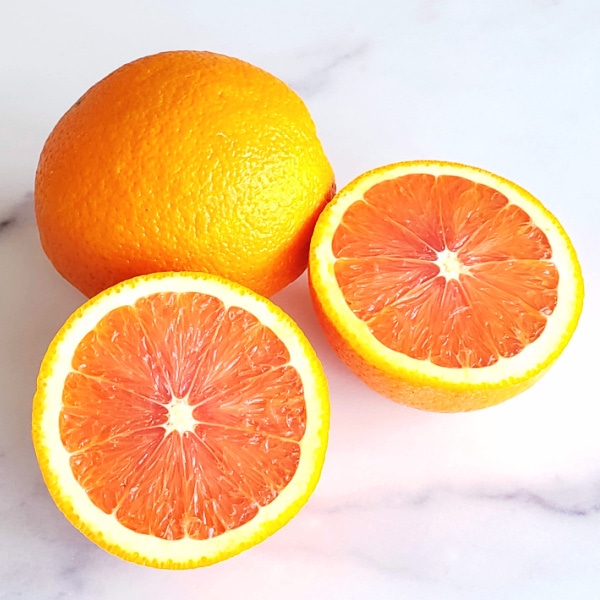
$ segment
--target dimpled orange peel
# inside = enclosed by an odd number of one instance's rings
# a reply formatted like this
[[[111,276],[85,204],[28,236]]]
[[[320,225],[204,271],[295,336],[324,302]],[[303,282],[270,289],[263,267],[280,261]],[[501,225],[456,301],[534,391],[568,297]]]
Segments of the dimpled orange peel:
[[[306,269],[310,238],[317,216],[334,193],[334,176],[306,106],[296,93],[278,78],[242,60],[210,52],[169,51],[138,59],[115,70],[88,90],[57,123],[42,149],[35,181],[35,209],[42,247],[57,271],[88,297],[133,276],[161,271],[206,271],[234,280],[268,297],[299,276]]]

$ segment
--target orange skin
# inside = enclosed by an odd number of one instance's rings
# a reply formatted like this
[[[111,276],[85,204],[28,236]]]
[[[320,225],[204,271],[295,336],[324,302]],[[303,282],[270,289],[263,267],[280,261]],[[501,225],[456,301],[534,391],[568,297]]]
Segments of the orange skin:
[[[316,135],[315,126],[303,101],[284,83],[268,73],[241,60],[207,52],[182,51],[161,53],[134,61],[113,72],[88,90],[61,118],[47,140],[40,157],[35,184],[35,209],[42,247],[58,272],[88,297],[120,281],[137,275],[163,271],[205,271],[236,281],[268,297],[298,277],[306,269],[310,238],[316,219],[335,191],[334,174]]]

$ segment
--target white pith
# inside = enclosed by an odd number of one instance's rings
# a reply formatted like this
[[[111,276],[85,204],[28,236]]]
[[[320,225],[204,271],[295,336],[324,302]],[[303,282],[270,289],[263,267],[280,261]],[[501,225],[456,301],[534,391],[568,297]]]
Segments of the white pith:
[[[188,397],[179,398],[173,394],[171,400],[167,405],[168,415],[168,419],[164,426],[166,434],[176,431],[182,434],[188,432],[193,432],[198,422],[193,415],[194,406],[189,404]]]
[[[440,275],[444,277],[446,281],[451,280],[458,280],[460,275],[467,272],[468,268],[462,263],[456,252],[451,251],[446,248],[437,254],[437,259],[433,262],[440,268]]]

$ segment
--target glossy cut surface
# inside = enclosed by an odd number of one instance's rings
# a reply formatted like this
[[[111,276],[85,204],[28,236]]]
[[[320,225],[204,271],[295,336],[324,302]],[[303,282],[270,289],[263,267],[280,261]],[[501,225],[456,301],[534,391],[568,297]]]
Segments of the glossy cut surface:
[[[253,518],[261,507],[271,503],[291,479],[297,468],[306,416],[302,382],[281,339],[243,308],[226,307],[221,300],[203,293],[156,293],[109,312],[79,344],[72,359],[72,372],[66,377],[60,421],[60,433],[74,476],[96,506],[133,531],[167,539],[206,539],[236,528]]]
[[[513,204],[501,193],[488,186],[454,175],[409,174],[375,183],[359,200],[348,207],[332,239],[337,282],[351,310],[366,323],[374,336],[392,350],[445,367],[456,368],[489,366],[504,358],[515,356],[540,336],[557,303],[558,271],[552,260],[552,249],[545,234],[522,208]]]

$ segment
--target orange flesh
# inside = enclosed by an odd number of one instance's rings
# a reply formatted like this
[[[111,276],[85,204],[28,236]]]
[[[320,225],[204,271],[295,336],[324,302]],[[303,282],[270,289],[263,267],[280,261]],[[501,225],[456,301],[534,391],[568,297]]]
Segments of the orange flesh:
[[[349,306],[356,316],[367,323],[373,335],[387,347],[417,359],[429,360],[439,366],[453,368],[490,366],[503,357],[515,356],[540,336],[557,303],[558,270],[552,261],[552,250],[546,236],[532,221],[528,214],[494,189],[460,177],[414,174],[380,182],[368,190],[362,199],[349,206],[332,240],[336,278]]]
[[[269,504],[290,481],[298,465],[306,418],[302,382],[296,369],[289,365],[289,353],[280,339],[246,310],[234,307],[226,308],[218,298],[198,293],[159,293],[112,311],[82,340],[75,353],[63,393],[63,407],[60,417],[61,440],[69,453],[73,473],[94,504],[132,530],[166,539],[208,539],[240,526],[256,515],[261,506]],[[181,407],[193,416],[192,426],[170,417]]]

